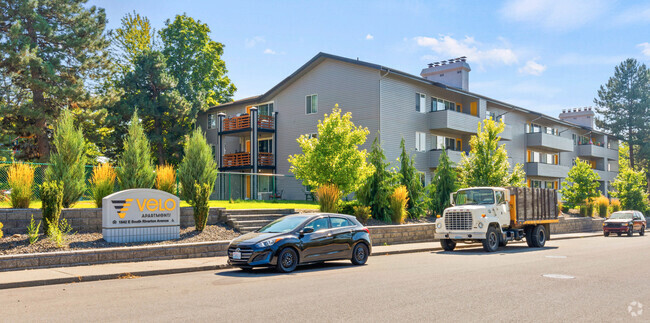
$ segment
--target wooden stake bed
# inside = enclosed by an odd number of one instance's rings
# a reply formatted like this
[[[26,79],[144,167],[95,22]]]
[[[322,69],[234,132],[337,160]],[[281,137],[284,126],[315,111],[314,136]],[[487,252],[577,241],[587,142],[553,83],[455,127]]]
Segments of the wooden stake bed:
[[[511,227],[519,228],[526,225],[556,223],[560,221],[558,220],[559,213],[557,191],[553,189],[518,187],[507,187],[510,193],[510,209]]]

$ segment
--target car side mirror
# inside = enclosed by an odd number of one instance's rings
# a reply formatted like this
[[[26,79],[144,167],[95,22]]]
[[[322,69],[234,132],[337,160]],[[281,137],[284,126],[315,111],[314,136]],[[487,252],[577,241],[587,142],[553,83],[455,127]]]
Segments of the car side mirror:
[[[304,228],[301,230],[301,234],[306,234],[314,232],[314,228],[308,227],[309,228]]]

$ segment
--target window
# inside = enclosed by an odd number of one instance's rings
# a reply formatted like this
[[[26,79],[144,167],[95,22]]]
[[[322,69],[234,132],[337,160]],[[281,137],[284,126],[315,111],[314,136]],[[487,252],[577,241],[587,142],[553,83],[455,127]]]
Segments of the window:
[[[542,163],[546,164],[557,165],[559,164],[559,154],[543,153],[535,151],[530,151],[529,149],[528,154],[528,162]]]
[[[495,191],[496,199],[497,204],[505,204],[505,193],[501,191]]]
[[[306,96],[306,114],[314,114],[318,112],[318,98],[317,94],[312,94],[314,95],[310,95]]]
[[[431,112],[437,111],[450,110],[455,111],[459,111],[461,110],[461,106],[453,102],[439,98],[431,97]]]
[[[316,133],[309,133],[311,134],[307,134],[308,138],[308,139],[317,138],[318,138],[318,134]]]
[[[271,139],[265,139],[263,140],[259,140],[258,143],[258,151],[261,152],[269,153],[273,153],[273,140]]]
[[[487,117],[497,122],[502,121],[505,123],[505,114],[500,114],[497,112],[491,111],[487,111],[487,114],[486,112]]]
[[[462,141],[463,140],[454,138],[441,136],[435,136],[435,140],[434,141],[435,145],[434,150],[439,150],[446,149],[444,150],[462,151]]]
[[[213,114],[208,114],[207,117],[207,129],[215,129],[216,127],[217,119],[215,115]]]
[[[307,225],[303,228],[313,228],[314,232],[329,229],[329,218],[325,217],[314,220]]]
[[[258,182],[259,192],[270,192],[272,191],[273,177],[271,176],[258,175]]]
[[[420,93],[416,93],[416,112],[424,113],[425,112],[426,103],[426,99],[425,95]]]
[[[538,188],[555,189],[556,187],[556,182],[554,181],[530,180],[530,187],[534,188]]]
[[[350,222],[346,219],[337,217],[330,217],[332,228],[336,228],[343,227],[351,226]]]
[[[415,143],[415,150],[419,152],[427,151],[426,150],[426,133],[422,132],[416,132],[415,135],[416,136]]]
[[[255,107],[258,109],[258,114],[260,115],[271,116],[273,113],[274,112],[273,107],[273,103],[266,103],[268,104],[263,104]]]

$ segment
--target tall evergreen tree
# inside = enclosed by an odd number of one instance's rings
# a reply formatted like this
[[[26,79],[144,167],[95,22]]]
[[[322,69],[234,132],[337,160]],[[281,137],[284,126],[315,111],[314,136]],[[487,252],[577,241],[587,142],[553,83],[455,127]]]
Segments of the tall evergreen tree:
[[[136,188],[152,188],[155,180],[154,166],[152,162],[150,146],[141,124],[137,111],[135,111],[130,121],[128,129],[128,134],[124,142],[124,148],[119,160],[116,171],[119,186],[121,190]]]
[[[207,193],[208,197],[212,192],[217,176],[217,167],[210,147],[207,142],[203,133],[198,127],[192,133],[185,146],[184,156],[178,170],[178,178],[181,185],[181,198],[185,200],[193,206],[196,199],[197,199],[195,185],[203,186],[208,185],[209,189]]]
[[[52,142],[55,149],[50,155],[50,166],[46,168],[45,177],[47,182],[57,182],[62,183],[63,193],[63,197],[62,201],[63,207],[68,208],[78,201],[83,195],[86,189],[85,181],[86,149],[86,143],[81,129],[75,127],[73,114],[68,110],[64,110],[56,125]]]
[[[636,60],[629,58],[615,68],[614,76],[609,79],[607,83],[598,89],[598,97],[594,99],[597,112],[603,117],[596,120],[597,125],[608,132],[619,135],[630,144],[629,159],[631,167],[635,168],[637,161],[634,153],[639,146],[643,146],[642,151],[650,151],[650,142],[646,139],[650,139],[650,101],[650,74],[644,63],[640,65]]]
[[[431,209],[434,216],[442,213],[444,209],[450,206],[450,194],[454,192],[458,189],[458,177],[454,167],[453,163],[449,158],[445,150],[444,149],[439,159],[439,164],[435,171],[429,190],[429,193],[431,201]]]
[[[121,68],[124,74],[131,70],[137,57],[152,49],[155,37],[155,31],[152,27],[148,18],[139,14],[134,11],[125,15],[121,20],[121,27],[116,29],[115,28],[113,41],[119,52],[117,56]]]
[[[383,221],[389,223],[391,222],[390,211],[390,204],[389,197],[392,194],[397,183],[396,174],[387,168],[391,165],[384,160],[387,160],[379,142],[379,135],[374,140],[368,159],[369,163],[373,166],[374,172],[366,180],[364,184],[357,193],[357,198],[362,204],[371,208],[371,215],[375,218]]]
[[[104,34],[106,22],[105,10],[86,5],[87,0],[54,1],[0,0],[0,69],[12,86],[26,92],[27,99],[19,101],[14,105],[0,105],[0,115],[3,115],[1,129],[10,129],[13,137],[22,137],[37,149],[25,149],[19,157],[44,160],[49,156],[50,146],[51,127],[63,108],[86,96],[90,81],[103,76],[103,70],[109,62],[106,49],[109,43]]]
[[[410,217],[417,218],[422,216],[425,214],[425,210],[423,206],[424,192],[423,185],[418,172],[415,166],[412,158],[406,151],[404,138],[403,137],[400,144],[401,152],[399,159],[400,163],[400,181],[407,189],[409,198],[407,204],[407,210]]]

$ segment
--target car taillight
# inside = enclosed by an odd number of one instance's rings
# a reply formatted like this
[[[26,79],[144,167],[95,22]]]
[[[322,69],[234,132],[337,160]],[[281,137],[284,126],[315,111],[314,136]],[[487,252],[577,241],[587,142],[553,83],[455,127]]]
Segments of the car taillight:
[[[370,234],[369,229],[365,227],[362,229],[362,230],[368,233],[369,234]]]

